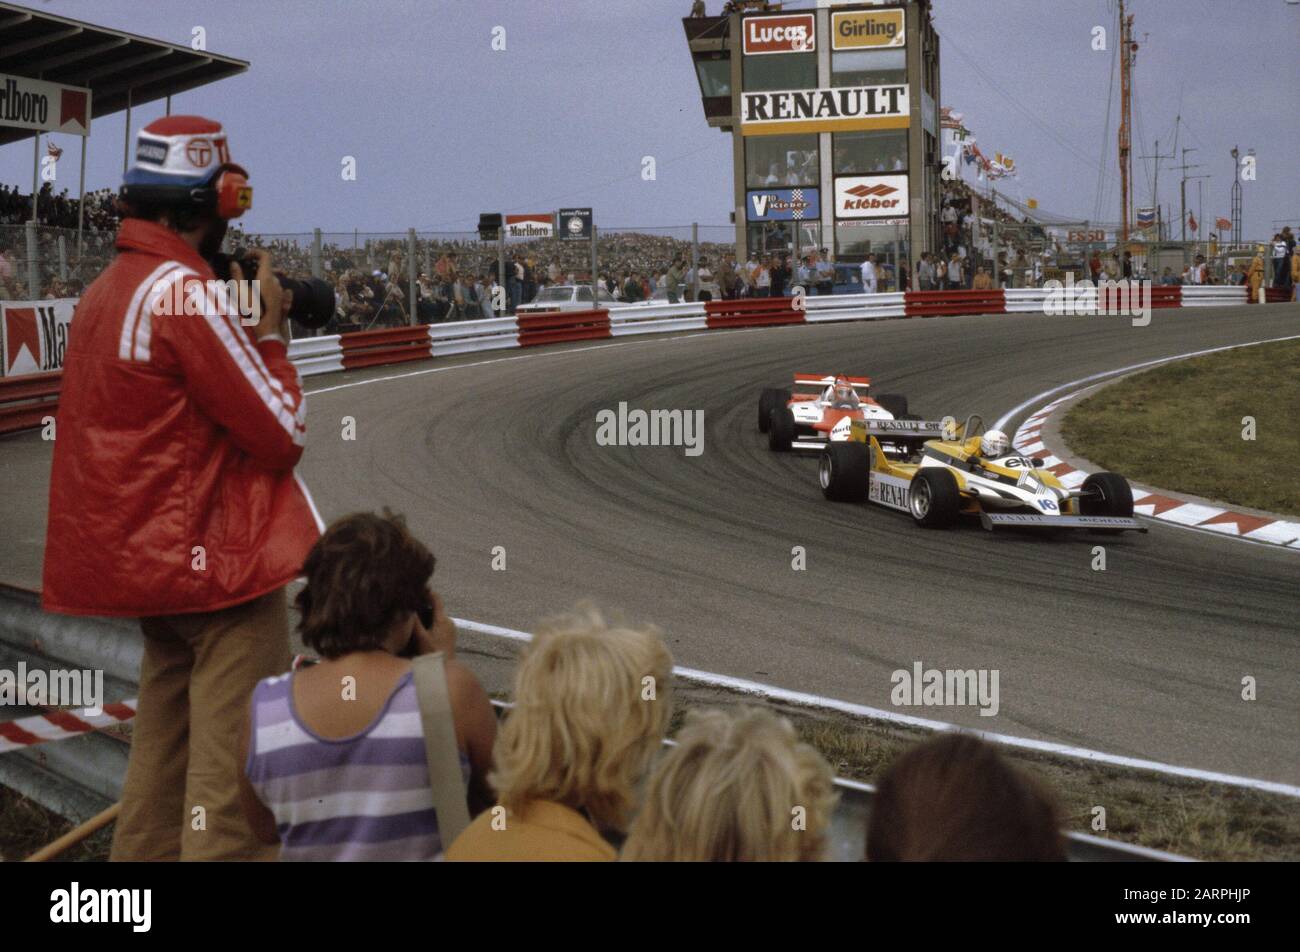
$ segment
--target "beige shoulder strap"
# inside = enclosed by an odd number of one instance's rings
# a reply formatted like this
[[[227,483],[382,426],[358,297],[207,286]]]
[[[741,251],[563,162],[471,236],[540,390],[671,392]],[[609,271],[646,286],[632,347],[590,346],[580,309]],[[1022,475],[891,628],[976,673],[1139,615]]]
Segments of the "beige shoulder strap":
[[[421,716],[427,764],[442,848],[446,850],[469,823],[466,788],[461,766],[445,673],[443,653],[419,655],[412,662],[413,677]]]

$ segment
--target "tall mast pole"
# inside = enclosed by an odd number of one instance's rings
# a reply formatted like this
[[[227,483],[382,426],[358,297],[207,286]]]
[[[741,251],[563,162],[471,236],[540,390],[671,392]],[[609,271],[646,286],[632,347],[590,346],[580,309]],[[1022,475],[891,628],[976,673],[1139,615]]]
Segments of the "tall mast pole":
[[[1131,157],[1131,92],[1132,44],[1131,40],[1133,15],[1126,15],[1124,0],[1119,1],[1121,54],[1120,59],[1121,81],[1121,119],[1119,130],[1118,146],[1122,201],[1122,239],[1126,243],[1130,236],[1131,204],[1130,185]]]

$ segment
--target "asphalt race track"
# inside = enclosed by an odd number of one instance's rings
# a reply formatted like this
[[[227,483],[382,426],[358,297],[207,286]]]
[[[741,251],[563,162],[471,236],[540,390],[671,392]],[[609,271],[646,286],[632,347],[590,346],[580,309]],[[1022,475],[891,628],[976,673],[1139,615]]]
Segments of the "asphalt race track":
[[[678,664],[890,709],[891,673],[898,668],[988,668],[1000,671],[1000,711],[982,718],[976,708],[907,708],[900,711],[977,728],[1283,782],[1300,783],[1300,554],[1152,523],[1149,534],[1045,536],[968,527],[942,532],[920,530],[901,512],[825,502],[817,486],[815,458],[772,455],[755,426],[757,391],[786,383],[792,371],[867,373],[878,391],[903,392],[925,418],[980,412],[988,422],[1040,392],[1086,375],[1203,348],[1300,334],[1300,307],[1158,310],[1147,328],[1120,318],[1019,315],[900,320],[657,337],[492,354],[309,379],[309,444],[300,470],[325,519],[385,504],[404,514],[439,557],[435,583],[456,616],[521,630],[584,597],[664,628]],[[27,434],[0,443],[0,505],[16,530],[0,554],[0,580],[38,582],[49,446]],[[680,448],[597,446],[596,413],[624,401],[634,408],[704,410],[704,452],[691,459]],[[1107,548],[1107,571],[1091,570],[1093,546]],[[1258,701],[1240,699],[1244,676],[1257,679]],[[791,570],[793,546],[806,547],[807,571]],[[340,439],[344,416],[356,418],[357,440]],[[505,549],[506,571],[491,570],[496,546]]]

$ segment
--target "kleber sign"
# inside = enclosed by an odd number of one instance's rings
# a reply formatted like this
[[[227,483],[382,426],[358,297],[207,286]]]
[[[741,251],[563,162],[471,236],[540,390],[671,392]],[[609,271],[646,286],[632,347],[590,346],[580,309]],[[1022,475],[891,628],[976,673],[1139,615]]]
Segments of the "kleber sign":
[[[748,55],[774,54],[815,51],[815,19],[812,13],[789,15],[753,17],[743,20],[743,54]]]
[[[762,135],[872,129],[904,129],[909,125],[909,97],[907,84],[820,89],[746,92],[741,96],[741,123],[743,135]]]
[[[88,136],[91,110],[91,93],[89,89],[15,76],[0,74],[0,125],[40,131],[58,132]]]
[[[904,10],[900,8],[872,11],[832,12],[832,49],[838,51],[843,50],[901,48],[905,47],[905,29]]]
[[[555,219],[553,214],[518,214],[505,216],[506,238],[549,238],[554,236],[555,230]]]
[[[905,174],[891,175],[850,176],[837,178],[835,182],[835,218],[840,219],[857,219],[906,218],[909,213],[908,190],[908,178]]]
[[[9,377],[62,370],[76,298],[31,302],[7,302],[0,305],[0,329],[3,375]]]
[[[813,220],[820,218],[820,197],[818,188],[789,188],[785,189],[773,189],[751,190],[747,192],[747,220],[751,222]]]

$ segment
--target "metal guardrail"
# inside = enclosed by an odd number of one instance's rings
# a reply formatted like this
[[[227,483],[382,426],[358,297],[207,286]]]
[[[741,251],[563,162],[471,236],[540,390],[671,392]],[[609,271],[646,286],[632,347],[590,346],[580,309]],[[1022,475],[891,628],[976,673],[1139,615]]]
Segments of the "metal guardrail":
[[[114,702],[135,696],[142,646],[139,627],[129,620],[52,615],[41,611],[38,593],[0,583],[0,668],[24,661],[30,666],[88,668],[104,671],[105,701]],[[0,783],[76,822],[88,819],[118,799],[126,767],[128,744],[116,736],[97,731],[72,739],[53,741],[0,756]],[[831,857],[838,861],[856,861],[863,857],[874,786],[837,777],[835,783],[839,797],[830,830]],[[1071,861],[1187,861],[1185,857],[1083,834],[1069,833],[1068,851]],[[510,705],[495,702],[500,710]]]

